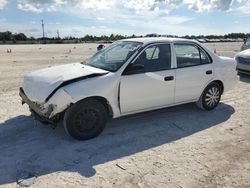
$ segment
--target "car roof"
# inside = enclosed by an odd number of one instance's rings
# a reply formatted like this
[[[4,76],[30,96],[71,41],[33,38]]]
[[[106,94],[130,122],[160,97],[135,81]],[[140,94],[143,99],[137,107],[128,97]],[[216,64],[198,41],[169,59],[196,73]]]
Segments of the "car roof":
[[[160,37],[145,37],[141,38],[136,38],[124,39],[120,41],[126,41],[141,42],[146,45],[147,44],[157,42],[196,42],[198,41],[187,39],[180,38],[176,38]]]

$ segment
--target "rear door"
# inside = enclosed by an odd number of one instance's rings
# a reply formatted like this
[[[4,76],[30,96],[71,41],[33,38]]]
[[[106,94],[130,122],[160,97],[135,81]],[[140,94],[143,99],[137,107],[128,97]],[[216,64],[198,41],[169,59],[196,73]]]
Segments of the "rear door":
[[[175,103],[179,103],[191,101],[198,100],[204,88],[211,81],[213,77],[213,70],[211,58],[209,56],[202,48],[197,45],[193,43],[177,43],[173,45],[175,50],[177,68],[176,71],[176,82],[175,99]]]

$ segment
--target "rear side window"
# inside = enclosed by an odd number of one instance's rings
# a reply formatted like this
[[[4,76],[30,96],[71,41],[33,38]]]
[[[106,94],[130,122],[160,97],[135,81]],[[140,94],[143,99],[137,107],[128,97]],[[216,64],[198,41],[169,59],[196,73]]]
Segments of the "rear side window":
[[[158,45],[154,45],[150,46],[143,51],[134,63],[144,65],[145,71],[146,72],[152,72],[170,69],[171,67],[171,51],[170,44],[156,44]]]
[[[198,47],[192,44],[175,44],[175,49],[177,61],[177,67],[180,68],[194,66],[211,63],[207,55]]]

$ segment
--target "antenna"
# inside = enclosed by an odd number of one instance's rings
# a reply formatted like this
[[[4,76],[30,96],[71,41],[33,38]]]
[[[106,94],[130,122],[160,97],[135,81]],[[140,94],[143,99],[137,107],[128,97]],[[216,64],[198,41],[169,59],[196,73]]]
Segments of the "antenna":
[[[44,24],[43,19],[41,20],[42,26],[43,38],[44,40],[45,36],[44,29]]]

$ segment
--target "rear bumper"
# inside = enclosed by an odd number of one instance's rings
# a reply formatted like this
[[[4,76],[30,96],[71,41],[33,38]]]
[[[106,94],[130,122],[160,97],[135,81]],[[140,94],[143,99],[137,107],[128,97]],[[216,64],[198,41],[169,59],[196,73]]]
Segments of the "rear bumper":
[[[19,90],[19,94],[22,100],[22,104],[26,103],[29,107],[32,114],[35,118],[42,121],[46,121],[50,123],[54,123],[58,121],[58,117],[50,117],[51,113],[53,110],[53,106],[51,105],[45,108],[43,105],[36,103],[30,100],[26,95],[23,89],[21,87]]]

